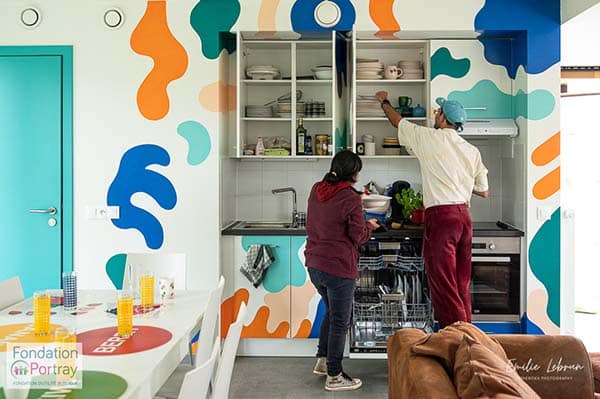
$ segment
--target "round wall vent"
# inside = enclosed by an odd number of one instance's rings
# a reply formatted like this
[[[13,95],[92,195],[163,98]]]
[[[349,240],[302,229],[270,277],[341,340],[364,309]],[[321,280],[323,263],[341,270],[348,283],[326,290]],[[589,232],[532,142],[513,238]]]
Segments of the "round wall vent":
[[[41,20],[41,14],[39,10],[33,7],[28,7],[21,12],[20,18],[23,25],[28,28],[34,28],[40,24]]]
[[[103,17],[105,25],[110,28],[114,29],[118,28],[123,25],[124,21],[124,14],[120,9],[116,8],[111,8],[106,10]]]
[[[340,21],[341,17],[341,10],[339,6],[334,2],[329,0],[325,0],[318,4],[314,11],[314,17],[316,22],[322,27],[326,28],[330,28],[336,25]]]

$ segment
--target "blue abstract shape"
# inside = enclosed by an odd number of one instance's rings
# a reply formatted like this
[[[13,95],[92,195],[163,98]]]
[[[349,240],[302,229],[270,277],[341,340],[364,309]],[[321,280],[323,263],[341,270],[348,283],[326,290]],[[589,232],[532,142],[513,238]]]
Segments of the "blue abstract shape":
[[[160,207],[166,210],[173,209],[177,202],[177,195],[173,184],[164,176],[146,167],[156,164],[166,167],[170,162],[170,157],[167,151],[160,146],[149,144],[144,144],[132,148],[125,152],[121,160],[118,172],[108,190],[107,197],[107,205],[120,207],[120,219],[110,219],[114,225],[121,229],[137,229],[143,236],[149,249],[158,249],[162,246],[164,239],[164,234],[162,226],[159,220],[149,212],[130,203],[132,195],[139,192],[147,194],[157,202]]]
[[[228,33],[237,20],[240,14],[241,7],[238,0],[200,0],[194,7],[190,15],[190,24],[199,37],[202,43],[202,51],[204,56],[209,59],[217,59],[222,50],[226,50],[231,55],[235,50],[235,40],[232,40],[233,35],[222,35],[223,31]]]
[[[336,54],[335,53],[336,61],[337,92],[339,98],[342,98],[343,92],[343,87],[347,87],[347,66],[348,62],[347,58],[348,54],[348,42],[345,37],[341,32],[336,32],[335,40],[336,40],[335,46]]]
[[[177,133],[185,139],[188,143],[188,151],[187,162],[191,165],[198,165],[206,160],[206,159],[210,153],[211,147],[211,140],[207,128],[201,123],[194,121],[187,121],[180,124],[177,129]]]
[[[523,317],[521,319],[522,332],[529,335],[545,335],[542,329],[536,324],[528,318],[527,313],[524,313]]]
[[[548,296],[547,313],[551,321],[558,326],[560,326],[560,259],[561,255],[560,242],[560,206],[552,215],[550,220],[546,221],[540,228],[532,240],[528,252],[530,268],[532,272],[545,288]]]
[[[435,79],[438,75],[447,75],[454,78],[460,78],[465,76],[470,69],[471,63],[468,58],[458,59],[453,58],[449,49],[445,47],[441,47],[435,52],[431,58],[431,80]]]
[[[501,57],[499,60],[496,56],[501,53],[498,46],[503,47],[507,45],[501,40],[481,40],[484,47],[484,56],[491,64],[504,66],[510,76],[514,79],[519,65],[523,65],[528,74],[537,74],[545,71],[560,61],[560,1],[556,0],[486,0],[485,4],[478,13],[474,22],[475,30],[483,33],[483,37],[489,37],[499,35],[510,36],[512,40],[512,57]]]
[[[323,0],[296,0],[291,11],[291,17],[292,27],[295,32],[299,32],[303,33],[330,31],[351,31],[353,27],[356,17],[356,13],[353,5],[350,0],[330,0],[340,8],[341,16],[337,24],[331,27],[325,28],[318,24],[314,17],[314,10]]]
[[[241,242],[244,251],[248,251],[249,247],[254,244],[259,245],[270,245],[275,259],[266,271],[262,283],[263,288],[270,293],[278,293],[286,287],[290,285],[291,279],[290,255],[291,249],[290,240],[290,236],[243,236]]]
[[[324,299],[320,299],[317,310],[310,333],[309,338],[319,338],[321,325],[323,321],[326,311],[325,304],[323,300]]]

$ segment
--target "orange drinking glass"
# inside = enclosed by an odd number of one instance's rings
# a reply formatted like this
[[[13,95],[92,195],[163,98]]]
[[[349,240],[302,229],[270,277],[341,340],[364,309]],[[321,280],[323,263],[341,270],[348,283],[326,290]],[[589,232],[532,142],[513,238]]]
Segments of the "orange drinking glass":
[[[128,291],[119,291],[117,298],[117,334],[121,337],[126,338],[131,336],[133,331],[133,295]]]
[[[151,310],[154,305],[154,276],[152,272],[146,271],[141,277],[140,281],[141,289],[141,307],[145,310]]]
[[[34,335],[48,335],[50,328],[50,316],[51,298],[49,294],[45,291],[36,291],[33,296],[34,326]]]

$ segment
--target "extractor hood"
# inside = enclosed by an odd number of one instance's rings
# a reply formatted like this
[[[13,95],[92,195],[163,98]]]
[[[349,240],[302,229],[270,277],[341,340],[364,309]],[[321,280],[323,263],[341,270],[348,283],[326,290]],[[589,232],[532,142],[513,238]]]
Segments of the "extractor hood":
[[[475,136],[480,137],[489,137],[493,136],[496,137],[500,136],[511,137],[516,137],[518,134],[518,128],[513,119],[471,119],[466,121],[463,131],[459,133],[462,136],[466,136],[471,137]]]

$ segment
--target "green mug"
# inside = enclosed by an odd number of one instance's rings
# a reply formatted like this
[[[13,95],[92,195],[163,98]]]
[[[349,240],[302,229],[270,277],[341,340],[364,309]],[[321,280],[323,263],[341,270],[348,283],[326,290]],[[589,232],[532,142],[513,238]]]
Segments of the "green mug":
[[[412,103],[412,98],[407,96],[400,96],[399,98],[398,96],[399,107],[409,107]]]

